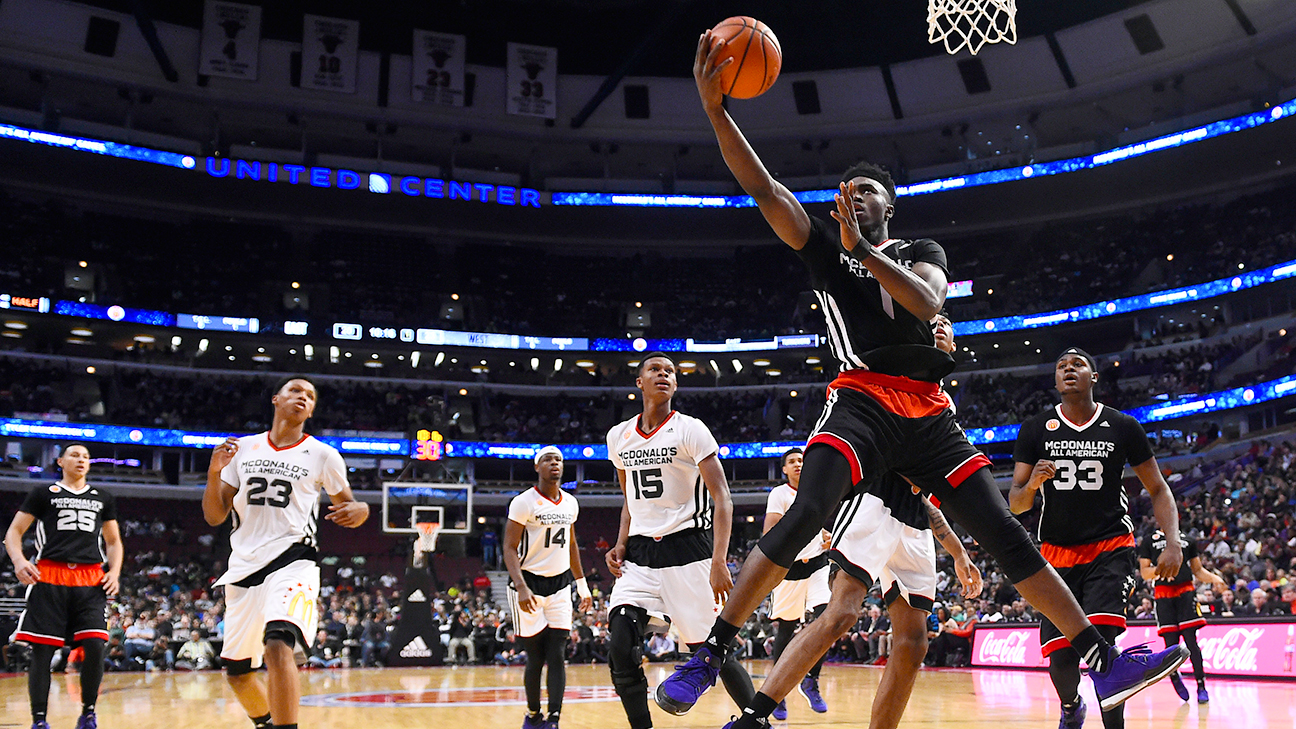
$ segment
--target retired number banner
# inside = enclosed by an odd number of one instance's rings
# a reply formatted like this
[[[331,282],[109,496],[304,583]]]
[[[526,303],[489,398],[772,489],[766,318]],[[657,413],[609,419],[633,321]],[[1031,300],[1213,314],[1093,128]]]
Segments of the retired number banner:
[[[413,34],[412,83],[412,100],[451,106],[464,106],[466,36],[438,33],[415,29]]]
[[[201,35],[198,74],[202,75],[227,77],[251,81],[257,80],[261,16],[261,8],[257,6],[211,0],[207,0],[204,7],[204,16]]]
[[[354,93],[356,89],[359,21],[304,15],[300,87],[346,93]]]
[[[506,111],[511,114],[541,117],[555,120],[556,113],[557,48],[534,46],[509,42],[507,48]]]

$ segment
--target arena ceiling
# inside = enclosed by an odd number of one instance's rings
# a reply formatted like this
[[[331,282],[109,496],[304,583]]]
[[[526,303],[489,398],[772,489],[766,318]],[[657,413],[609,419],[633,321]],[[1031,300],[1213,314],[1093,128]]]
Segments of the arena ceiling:
[[[262,33],[265,38],[301,41],[302,15],[308,13],[359,20],[361,49],[411,54],[412,28],[466,34],[468,63],[504,67],[507,41],[558,47],[562,73],[597,75],[688,76],[696,35],[725,17],[748,14],[767,23],[778,36],[785,55],[784,71],[799,72],[892,64],[945,52],[926,41],[927,5],[921,0],[873,0],[864,2],[836,0],[472,0],[435,0],[431,2],[356,2],[352,0],[240,0],[263,7]],[[1142,4],[1148,0],[1017,0],[1017,29],[1020,38],[1043,35]],[[132,15],[139,8],[158,21],[200,28],[203,14],[202,0],[89,0],[83,3]]]

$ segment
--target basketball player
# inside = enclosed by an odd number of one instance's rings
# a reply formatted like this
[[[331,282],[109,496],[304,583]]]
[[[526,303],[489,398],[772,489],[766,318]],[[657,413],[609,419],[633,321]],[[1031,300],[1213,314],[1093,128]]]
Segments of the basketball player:
[[[345,463],[338,451],[302,431],[315,408],[317,393],[313,382],[297,375],[281,382],[270,399],[274,409],[271,430],[255,435],[229,439],[213,450],[202,504],[205,521],[214,527],[234,515],[228,571],[214,584],[226,586],[225,638],[221,654],[229,684],[256,727],[296,727],[300,695],[295,656],[303,656],[316,635],[320,575],[317,548],[317,520],[321,487],[332,501],[325,519],[343,527],[356,528],[368,518],[369,506],[354,499],[347,480]],[[264,663],[267,669],[266,686],[252,673]]]
[[[650,613],[664,613],[678,631],[682,642],[696,650],[704,639],[720,604],[733,586],[726,562],[733,515],[727,481],[717,455],[719,447],[707,426],[697,419],[674,411],[671,404],[677,388],[675,363],[668,355],[653,351],[640,361],[636,383],[642,394],[643,414],[612,427],[607,436],[608,455],[616,468],[625,498],[617,542],[606,554],[607,567],[616,580],[609,601],[609,662],[613,685],[623,703],[631,729],[645,729],[653,725],[647,702],[647,681],[641,665],[643,637]],[[731,655],[714,666],[736,704],[745,707],[754,692],[749,674]]]
[[[724,42],[707,32],[700,39],[693,69],[699,93],[727,164],[778,236],[795,251],[807,267],[827,325],[830,348],[841,372],[830,386],[827,405],[807,445],[801,486],[792,507],[751,553],[704,647],[660,686],[657,695],[677,711],[687,711],[715,681],[716,671],[739,627],[786,572],[800,549],[815,537],[839,503],[892,470],[912,482],[993,556],[1022,595],[1054,622],[1085,657],[1103,708],[1111,708],[1171,671],[1186,658],[1186,651],[1170,650],[1155,654],[1121,654],[1091,625],[1069,591],[1032,544],[1026,532],[1009,511],[989,472],[990,461],[972,446],[957,423],[938,381],[954,367],[953,358],[935,347],[929,320],[941,310],[947,291],[947,264],[943,249],[932,240],[893,240],[887,232],[895,201],[895,184],[884,170],[864,162],[843,174],[832,215],[838,226],[810,216],[787,188],[772,178],[725,109],[719,72],[733,60],[718,58]]]
[[[64,644],[81,646],[85,652],[80,675],[82,710],[76,729],[97,729],[95,707],[104,670],[104,657],[108,636],[106,618],[107,597],[117,595],[124,554],[117,518],[116,501],[109,492],[86,483],[91,461],[86,445],[66,444],[57,460],[63,475],[55,484],[38,486],[29,493],[12,520],[3,541],[20,583],[27,585],[25,606],[12,640],[30,643],[32,655],[28,683],[33,729],[49,729],[47,717],[51,661]],[[22,548],[23,534],[36,523],[36,563],[26,559]]]
[[[1122,476],[1128,462],[1150,496],[1157,523],[1175,538],[1175,548],[1162,551],[1155,573],[1167,577],[1178,573],[1183,556],[1178,545],[1178,514],[1172,493],[1161,475],[1143,427],[1134,418],[1094,401],[1093,389],[1099,378],[1091,355],[1072,346],[1056,359],[1055,384],[1062,403],[1023,422],[1014,449],[1015,468],[1008,501],[1014,514],[1032,510],[1038,493],[1042,497],[1039,530],[1042,554],[1063,579],[1094,625],[1112,644],[1125,629],[1128,600],[1137,584],[1133,527]],[[1081,679],[1080,655],[1046,616],[1040,624],[1041,651],[1049,660],[1049,673],[1062,704],[1061,729],[1080,729],[1088,712],[1078,690]],[[1122,706],[1102,710],[1104,729],[1121,729],[1125,726]]]
[[[776,664],[807,613],[811,613],[811,620],[817,618],[827,605],[830,595],[828,583],[829,567],[826,552],[830,536],[825,530],[820,540],[813,540],[801,550],[785,578],[772,592],[770,618],[778,623],[772,658]],[[782,517],[794,500],[799,485],[803,450],[793,447],[782,456],[782,470],[788,481],[772,489],[768,497],[763,532],[768,532]],[[820,692],[818,681],[823,662],[826,657],[826,651],[810,669],[798,687],[814,712],[823,713],[828,710]],[[781,721],[787,718],[786,701],[780,701],[773,712],[773,718]]]
[[[1163,638],[1167,646],[1176,645],[1181,637],[1189,652],[1197,687],[1197,699],[1199,703],[1208,703],[1209,695],[1206,688],[1202,652],[1197,640],[1197,630],[1207,623],[1196,600],[1193,579],[1213,583],[1225,589],[1228,585],[1222,577],[1203,567],[1195,542],[1180,535],[1179,544],[1183,557],[1179,571],[1170,579],[1164,578],[1157,569],[1170,543],[1163,531],[1158,530],[1141,542],[1139,549],[1140,574],[1146,580],[1155,580],[1154,593],[1158,632]],[[1171,682],[1180,699],[1187,702],[1191,696],[1177,671],[1170,675]]]
[[[780,707],[792,684],[807,666],[816,665],[834,642],[855,625],[874,580],[881,585],[892,625],[892,649],[873,701],[870,729],[894,729],[901,720],[928,647],[927,618],[933,606],[937,581],[933,533],[954,559],[956,572],[968,598],[975,598],[982,590],[982,577],[938,509],[932,506],[912,484],[896,473],[889,473],[868,492],[857,494],[837,515],[828,556],[839,569],[832,579],[830,603],[823,615],[801,631],[775,665],[755,698],[726,729],[755,729],[766,725],[776,701]],[[955,350],[951,322],[943,313],[931,319],[936,347],[950,354]],[[776,708],[773,717],[780,719]]]
[[[539,477],[538,485],[511,499],[504,535],[504,562],[510,576],[509,595],[515,631],[526,651],[525,689],[528,703],[522,729],[558,729],[566,680],[564,656],[572,625],[572,585],[574,580],[583,613],[593,604],[583,569],[574,532],[579,510],[577,499],[559,488],[563,472],[563,458],[558,448],[547,445],[536,453],[534,464]],[[548,665],[548,717],[541,713],[540,693],[541,673]]]

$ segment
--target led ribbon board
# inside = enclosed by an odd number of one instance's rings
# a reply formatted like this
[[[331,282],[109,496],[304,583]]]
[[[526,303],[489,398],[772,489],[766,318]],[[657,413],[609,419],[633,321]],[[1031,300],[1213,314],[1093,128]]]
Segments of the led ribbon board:
[[[21,437],[71,440],[102,443],[125,444],[160,447],[209,448],[221,444],[231,435],[238,434],[187,431],[174,429],[141,428],[129,426],[70,423],[0,418],[0,437]],[[317,439],[335,448],[343,454],[409,456],[409,441],[400,439],[327,436],[317,436]]]

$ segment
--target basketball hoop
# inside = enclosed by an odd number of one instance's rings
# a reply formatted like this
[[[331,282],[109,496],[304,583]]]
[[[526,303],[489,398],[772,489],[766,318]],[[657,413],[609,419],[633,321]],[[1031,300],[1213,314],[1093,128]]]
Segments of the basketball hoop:
[[[415,554],[428,554],[435,551],[437,535],[441,528],[441,524],[436,522],[419,522],[415,524],[417,535],[415,543]]]
[[[1015,23],[1016,0],[929,0],[928,25],[930,44],[943,43],[948,53],[952,55],[966,47],[973,56],[986,44],[1004,42],[1015,45],[1017,39]]]

